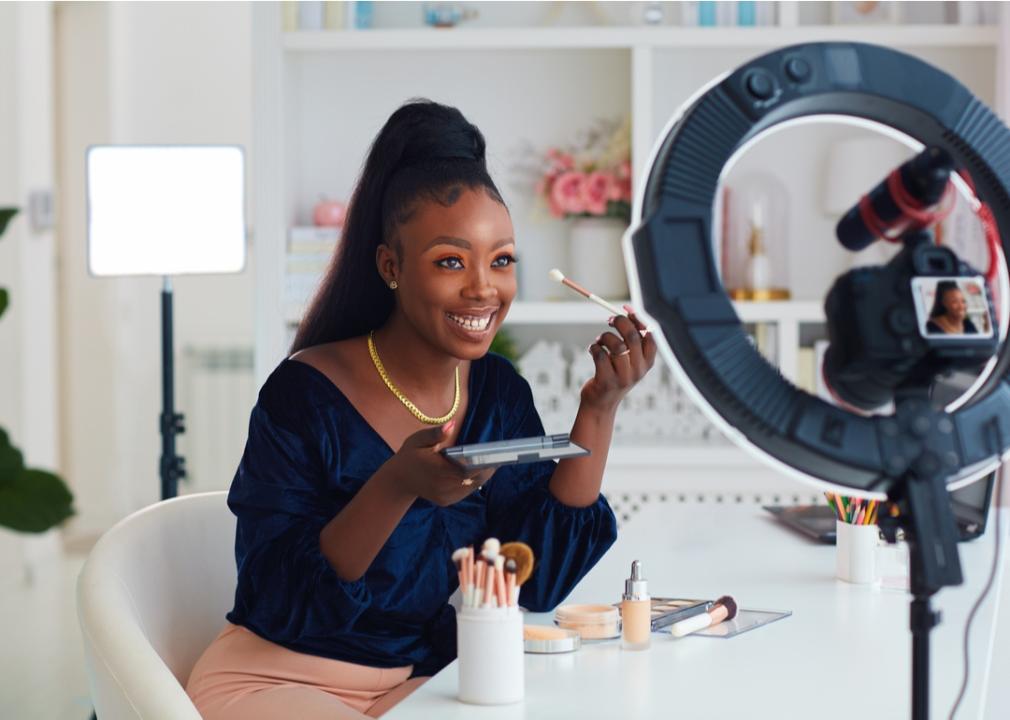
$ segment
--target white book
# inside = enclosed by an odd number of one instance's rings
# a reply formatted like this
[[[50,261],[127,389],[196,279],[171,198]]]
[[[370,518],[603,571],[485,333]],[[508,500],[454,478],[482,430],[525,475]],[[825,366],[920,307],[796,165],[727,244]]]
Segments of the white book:
[[[691,0],[679,3],[680,15],[680,26],[696,27],[699,23],[699,4],[697,0]]]
[[[723,0],[716,3],[716,22],[717,26],[737,26],[737,3]]]
[[[757,0],[755,8],[755,22],[757,26],[773,26],[777,24],[776,9],[777,3],[767,0]]]
[[[814,343],[815,364],[814,379],[815,383],[816,395],[825,401],[833,403],[833,398],[824,380],[823,372],[824,360],[824,356],[830,344],[828,340],[819,340]]]

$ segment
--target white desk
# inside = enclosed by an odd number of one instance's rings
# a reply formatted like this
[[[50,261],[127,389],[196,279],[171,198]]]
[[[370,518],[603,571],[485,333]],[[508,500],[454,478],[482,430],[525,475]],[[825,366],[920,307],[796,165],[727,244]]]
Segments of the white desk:
[[[456,702],[457,668],[454,662],[385,716],[391,720],[414,718],[682,718],[689,720],[740,718],[878,718],[896,720],[910,717],[910,668],[909,597],[901,592],[847,584],[834,579],[834,547],[811,543],[780,526],[758,507],[686,504],[648,506],[623,529],[616,544],[565,602],[617,602],[633,558],[641,559],[653,595],[712,598],[730,593],[743,608],[792,610],[793,616],[729,639],[689,637],[678,640],[654,633],[652,648],[644,652],[622,652],[618,641],[584,645],[580,651],[564,655],[526,655],[526,700],[516,705],[487,708]],[[966,584],[934,595],[933,607],[943,610],[943,621],[931,634],[931,718],[946,718],[961,682],[963,623],[987,576],[992,558],[992,527],[984,538],[960,546]],[[979,718],[982,681],[994,605],[991,595],[976,618],[972,635],[972,676],[958,719]],[[526,622],[550,623],[551,615],[530,615]],[[995,673],[991,681],[1005,687],[1006,677]],[[1001,613],[1006,622],[1010,608],[1005,596]]]

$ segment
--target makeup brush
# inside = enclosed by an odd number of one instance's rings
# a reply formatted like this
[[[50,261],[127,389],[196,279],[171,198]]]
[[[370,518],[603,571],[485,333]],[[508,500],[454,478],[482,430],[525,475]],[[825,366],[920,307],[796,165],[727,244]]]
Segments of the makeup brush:
[[[516,586],[521,585],[528,580],[534,568],[535,562],[535,558],[532,549],[524,543],[520,542],[509,542],[500,546],[500,554],[504,556],[506,560],[510,559],[514,561],[516,566]]]
[[[558,269],[554,268],[549,271],[549,275],[551,279],[568,287],[589,300],[608,310],[612,315],[619,316],[627,316],[626,312],[617,308],[605,300],[594,294],[572,280],[568,278]]]
[[[507,602],[509,606],[516,606],[518,599],[518,588],[516,582],[516,576],[517,566],[515,561],[511,558],[506,558],[504,565],[504,569],[506,581],[506,588]]]
[[[492,557],[486,548],[482,553],[484,563],[486,563],[486,567],[483,598],[483,607],[494,607],[495,578],[495,562],[496,556]]]
[[[482,557],[474,556],[474,581],[473,600],[472,604],[476,607],[480,607],[483,597],[484,579],[486,568],[486,564]]]
[[[736,616],[738,608],[733,598],[729,596],[722,596],[705,612],[683,620],[670,626],[670,632],[675,637],[682,637],[724,621],[732,619]]]
[[[456,567],[459,577],[459,582],[460,592],[465,595],[466,590],[465,565],[466,548],[459,548],[453,552],[451,557],[452,561]]]
[[[498,607],[504,608],[509,604],[506,592],[506,586],[504,576],[504,570],[505,556],[497,555],[494,560],[495,578],[495,595]]]

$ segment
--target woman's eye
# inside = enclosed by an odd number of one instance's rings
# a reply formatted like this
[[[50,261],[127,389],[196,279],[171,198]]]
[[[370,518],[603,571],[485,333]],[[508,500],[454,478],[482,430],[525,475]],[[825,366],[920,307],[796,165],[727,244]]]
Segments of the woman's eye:
[[[492,264],[492,267],[506,267],[517,262],[516,258],[511,255],[504,255],[495,259]]]
[[[436,265],[448,269],[462,269],[463,265],[459,257],[448,257],[436,261]]]

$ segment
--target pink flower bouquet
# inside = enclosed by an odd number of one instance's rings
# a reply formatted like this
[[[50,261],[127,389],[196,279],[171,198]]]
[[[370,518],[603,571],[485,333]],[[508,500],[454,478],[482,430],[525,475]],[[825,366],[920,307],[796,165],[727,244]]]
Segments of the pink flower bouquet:
[[[547,151],[541,176],[536,185],[536,194],[544,199],[552,215],[558,218],[581,217],[613,217],[629,221],[631,206],[631,176],[629,130],[627,121],[619,126],[611,123],[601,122],[585,133],[574,146],[566,149],[552,148]]]

